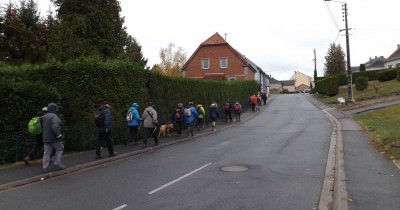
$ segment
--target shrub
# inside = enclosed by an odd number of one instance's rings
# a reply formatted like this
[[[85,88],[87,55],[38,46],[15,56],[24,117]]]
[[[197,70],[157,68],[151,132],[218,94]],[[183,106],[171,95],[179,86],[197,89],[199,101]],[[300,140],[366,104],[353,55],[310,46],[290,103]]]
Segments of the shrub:
[[[383,82],[392,80],[396,78],[397,74],[397,73],[396,69],[388,69],[390,70],[381,71],[377,73],[377,77],[379,81]]]
[[[400,69],[398,69],[397,72],[397,81],[399,81],[400,83]]]
[[[339,81],[338,77],[334,76],[332,77],[330,77],[323,79],[320,80],[315,83],[316,89],[318,93],[330,96],[334,96],[338,94],[339,90]]]
[[[363,76],[360,76],[356,78],[356,84],[355,82],[356,90],[360,90],[360,91],[364,90],[368,88],[368,78]]]

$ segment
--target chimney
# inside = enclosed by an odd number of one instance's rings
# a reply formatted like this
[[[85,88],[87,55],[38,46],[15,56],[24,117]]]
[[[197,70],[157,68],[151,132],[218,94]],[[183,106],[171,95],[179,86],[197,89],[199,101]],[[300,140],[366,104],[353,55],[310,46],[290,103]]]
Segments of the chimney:
[[[227,33],[223,34],[225,35],[225,41],[227,41]]]
[[[397,45],[398,49],[400,49],[400,44]]]

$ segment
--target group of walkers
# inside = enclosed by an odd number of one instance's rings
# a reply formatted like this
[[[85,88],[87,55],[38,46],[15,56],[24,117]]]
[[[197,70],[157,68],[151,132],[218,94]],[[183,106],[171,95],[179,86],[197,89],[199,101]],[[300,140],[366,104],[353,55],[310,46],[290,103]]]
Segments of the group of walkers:
[[[53,170],[61,170],[67,168],[62,163],[62,157],[64,149],[61,120],[57,112],[59,107],[54,103],[50,103],[45,107],[43,107],[41,111],[37,113],[36,119],[34,123],[29,123],[28,127],[32,125],[32,133],[30,127],[30,132],[35,135],[35,143],[32,147],[31,151],[25,156],[24,161],[26,165],[29,165],[29,161],[35,157],[41,147],[43,147],[42,168],[43,174]],[[154,146],[159,144],[158,136],[156,132],[159,125],[158,115],[155,106],[152,102],[148,103],[142,114],[139,113],[139,104],[135,101],[129,108],[126,116],[128,132],[128,138],[123,142],[126,147],[129,141],[133,141],[134,144],[138,144],[138,131],[141,126],[143,129],[143,141],[142,148],[146,148],[148,144],[148,138],[154,138]],[[183,129],[187,130],[186,134],[193,136],[195,127],[199,131],[205,127],[206,109],[202,104],[197,104],[196,107],[191,99],[186,106],[182,103],[178,103],[172,113],[169,123],[175,125],[176,136],[181,136]],[[110,104],[107,102],[103,102],[95,114],[95,122],[97,133],[98,134],[95,149],[95,155],[96,159],[102,158],[101,152],[101,148],[104,142],[108,150],[108,156],[112,157],[116,155],[114,151],[111,121],[112,123],[112,113]],[[242,111],[242,105],[238,102],[233,104],[228,99],[224,104],[223,108],[225,112],[225,122],[232,122],[232,111],[234,112],[236,122],[240,122],[240,115]],[[214,101],[209,107],[208,115],[209,113],[210,126],[212,131],[216,131],[216,122],[219,117],[218,105]],[[51,156],[55,154],[54,162],[51,161]]]
[[[259,110],[259,106],[264,105],[266,105],[267,99],[267,94],[264,92],[259,92],[256,96],[256,94],[251,95],[248,100],[249,105],[251,108],[253,112],[257,111]]]

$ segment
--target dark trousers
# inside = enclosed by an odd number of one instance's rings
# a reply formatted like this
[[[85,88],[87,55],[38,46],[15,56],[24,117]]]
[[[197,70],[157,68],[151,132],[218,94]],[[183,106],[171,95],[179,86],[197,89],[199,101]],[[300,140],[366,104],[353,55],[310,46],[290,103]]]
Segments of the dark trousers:
[[[128,126],[128,138],[125,142],[124,144],[127,145],[128,140],[131,141],[132,141],[132,138],[135,143],[138,142],[138,126]]]
[[[108,149],[109,155],[113,155],[114,154],[113,141],[112,137],[111,132],[107,132],[109,133],[99,133],[98,136],[98,140],[96,146],[96,156],[100,157],[101,156],[101,152],[100,149],[103,143],[104,142],[105,142]]]
[[[235,112],[235,120],[240,122],[240,114],[242,113],[238,112]]]
[[[228,122],[228,116],[230,121],[231,122],[232,122],[232,118],[231,111],[229,111],[225,110],[225,121]]]
[[[253,104],[251,104],[252,110],[254,113],[255,111],[256,104],[251,103]]]
[[[30,151],[27,155],[31,159],[35,158],[36,155],[40,148],[44,147],[43,146],[42,133],[40,134],[35,135],[35,143],[32,147]]]
[[[196,127],[199,131],[200,129],[200,128],[204,126],[204,118],[197,118],[196,125]]]
[[[155,130],[157,128],[144,128],[144,134],[143,145],[147,145],[147,138],[148,138],[152,135],[154,139],[155,145],[158,145],[158,140],[156,132],[157,133]]]
[[[178,135],[181,135],[182,131],[183,122],[182,121],[178,121],[176,122],[177,126],[176,131]]]

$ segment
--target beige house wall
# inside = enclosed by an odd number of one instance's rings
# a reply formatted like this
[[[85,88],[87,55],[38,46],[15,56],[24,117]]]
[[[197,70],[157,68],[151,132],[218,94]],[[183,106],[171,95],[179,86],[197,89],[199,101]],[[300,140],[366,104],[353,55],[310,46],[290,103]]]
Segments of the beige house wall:
[[[311,77],[308,76],[298,71],[295,71],[294,75],[290,79],[295,81],[295,85],[296,89],[301,86],[303,85],[304,87],[304,85],[310,87],[311,81]]]

